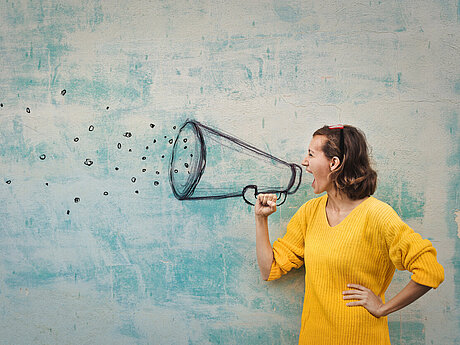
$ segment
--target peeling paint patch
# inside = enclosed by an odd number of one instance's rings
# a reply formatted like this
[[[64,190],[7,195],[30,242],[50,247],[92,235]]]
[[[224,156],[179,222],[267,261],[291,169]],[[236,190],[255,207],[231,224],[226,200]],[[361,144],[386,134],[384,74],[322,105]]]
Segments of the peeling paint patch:
[[[460,239],[460,210],[457,210],[455,213],[456,217],[455,219],[457,224],[457,235]]]

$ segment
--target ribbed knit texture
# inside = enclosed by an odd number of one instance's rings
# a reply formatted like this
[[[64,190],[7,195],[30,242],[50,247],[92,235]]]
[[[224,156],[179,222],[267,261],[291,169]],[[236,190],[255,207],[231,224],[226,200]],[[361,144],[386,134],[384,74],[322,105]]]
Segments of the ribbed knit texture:
[[[429,240],[424,239],[403,222],[391,206],[371,196],[353,209],[341,223],[333,227],[328,224],[325,208],[328,196],[326,195],[313,199],[302,205],[289,222],[286,235],[273,243],[274,260],[268,280],[275,280],[294,268],[300,268],[305,262],[305,294],[299,344],[310,345],[390,345],[387,317],[375,318],[363,307],[347,307],[345,304],[353,300],[343,300],[342,292],[349,289],[346,284],[360,284],[370,289],[385,301],[384,293],[388,287],[396,269],[412,271],[412,281],[435,288],[444,280],[444,268],[436,261],[436,251]]]

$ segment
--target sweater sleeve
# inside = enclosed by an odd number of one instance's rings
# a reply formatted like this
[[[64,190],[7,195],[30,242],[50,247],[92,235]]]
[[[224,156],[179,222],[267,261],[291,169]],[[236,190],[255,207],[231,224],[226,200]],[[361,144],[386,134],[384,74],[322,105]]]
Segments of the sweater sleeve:
[[[421,235],[415,232],[405,223],[401,219],[395,211],[388,204],[388,208],[385,213],[386,218],[385,225],[385,239],[389,253],[390,259],[398,270],[409,270],[412,274],[411,279],[415,282],[429,287],[436,288],[444,281],[444,269],[438,262],[436,258],[437,252],[430,241],[421,237]]]
[[[273,244],[273,254],[274,258],[268,280],[274,280],[279,278],[284,275],[293,268],[299,268],[303,265],[304,249],[304,238],[306,226],[305,213],[305,203],[293,216],[287,226],[287,231],[283,238],[278,238]]]

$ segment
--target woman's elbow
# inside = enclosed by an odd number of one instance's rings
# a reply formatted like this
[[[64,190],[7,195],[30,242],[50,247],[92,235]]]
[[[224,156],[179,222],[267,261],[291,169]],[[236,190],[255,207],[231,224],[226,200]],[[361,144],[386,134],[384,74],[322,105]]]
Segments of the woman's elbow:
[[[264,281],[268,281],[270,276],[270,274],[264,273],[261,272],[261,277]]]

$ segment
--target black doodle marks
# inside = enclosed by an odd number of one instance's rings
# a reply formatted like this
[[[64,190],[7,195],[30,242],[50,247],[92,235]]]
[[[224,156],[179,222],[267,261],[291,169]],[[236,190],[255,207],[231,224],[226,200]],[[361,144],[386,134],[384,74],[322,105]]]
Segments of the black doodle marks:
[[[85,165],[90,166],[94,163],[93,162],[91,159],[86,159],[84,163]]]

